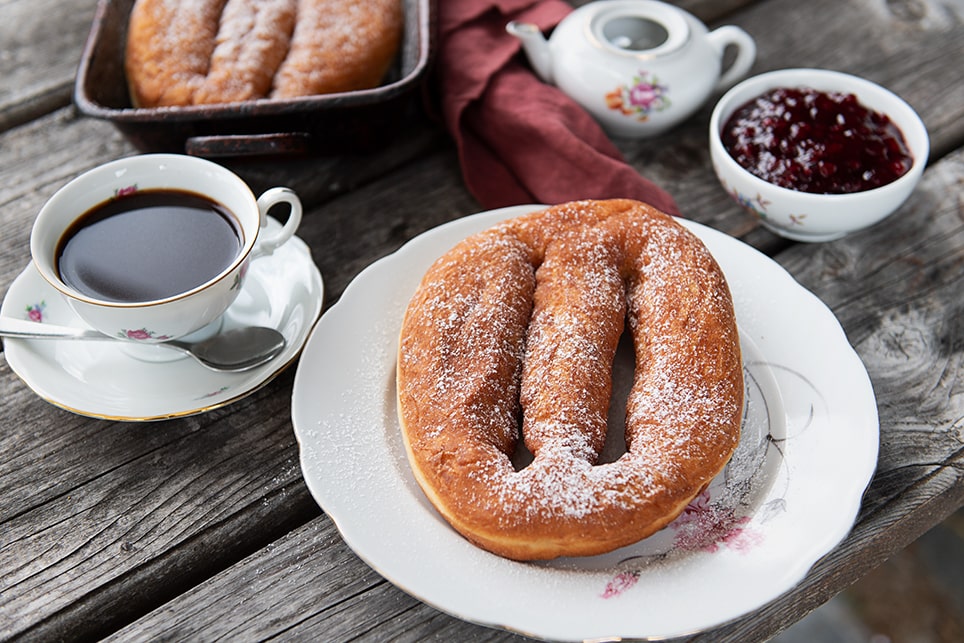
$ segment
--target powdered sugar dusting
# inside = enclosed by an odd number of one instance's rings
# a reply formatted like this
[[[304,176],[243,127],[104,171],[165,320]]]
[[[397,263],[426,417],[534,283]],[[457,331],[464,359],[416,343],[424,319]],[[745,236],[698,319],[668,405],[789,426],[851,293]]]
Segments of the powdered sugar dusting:
[[[132,9],[125,64],[135,103],[145,107],[211,104],[245,101],[270,97],[287,98],[375,87],[383,78],[400,45],[404,15],[400,0],[360,0],[352,2],[335,2],[327,0],[138,0]]]
[[[435,469],[426,475],[438,500],[469,523],[478,515],[510,536],[544,528],[547,532],[597,534],[633,523],[638,534],[641,513],[664,523],[663,511],[677,511],[721,468],[737,443],[742,393],[738,340],[727,290],[715,262],[697,239],[667,218],[641,215],[636,209],[603,215],[587,204],[571,205],[510,221],[459,245],[431,268],[410,306],[403,330],[399,362],[399,388],[403,425],[414,445],[419,466]],[[637,373],[627,406],[626,453],[613,463],[595,464],[605,441],[613,359],[627,313],[631,332],[644,339],[636,344]],[[524,411],[523,436],[535,460],[517,472],[510,461],[516,438],[520,404]]]
[[[197,103],[208,103],[220,101],[241,101],[264,97],[270,90],[275,74],[288,52],[295,23],[297,5],[296,0],[234,0],[226,4],[220,19],[215,48],[211,56],[211,67],[195,97]]]

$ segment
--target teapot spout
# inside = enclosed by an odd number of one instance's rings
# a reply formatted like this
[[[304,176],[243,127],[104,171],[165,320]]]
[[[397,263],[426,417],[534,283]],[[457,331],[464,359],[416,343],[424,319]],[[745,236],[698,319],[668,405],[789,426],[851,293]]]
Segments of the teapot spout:
[[[553,83],[552,67],[549,43],[536,25],[515,21],[506,24],[506,32],[520,39],[523,48],[533,70],[544,82]]]

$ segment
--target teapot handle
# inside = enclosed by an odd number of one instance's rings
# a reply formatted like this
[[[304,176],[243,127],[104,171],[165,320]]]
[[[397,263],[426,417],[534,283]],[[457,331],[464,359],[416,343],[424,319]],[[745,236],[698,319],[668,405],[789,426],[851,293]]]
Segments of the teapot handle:
[[[721,59],[727,46],[736,46],[736,57],[730,67],[721,75],[715,87],[715,91],[723,90],[733,84],[747,73],[755,60],[756,52],[755,42],[751,36],[741,28],[731,25],[718,28],[707,35],[709,42],[716,50]]]

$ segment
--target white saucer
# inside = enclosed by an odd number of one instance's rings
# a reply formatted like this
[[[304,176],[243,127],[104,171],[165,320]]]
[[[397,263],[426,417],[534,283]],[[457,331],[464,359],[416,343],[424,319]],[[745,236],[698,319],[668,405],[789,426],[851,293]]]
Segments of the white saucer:
[[[430,504],[412,474],[397,419],[395,373],[398,336],[407,303],[430,263],[466,236],[541,206],[515,206],[457,219],[420,235],[360,273],[317,325],[298,365],[292,399],[292,421],[301,451],[301,466],[308,489],[354,551],[385,578],[423,602],[462,619],[553,641],[664,639],[691,635],[755,611],[798,584],[813,564],[836,546],[851,530],[877,463],[879,428],[876,402],[869,376],[832,311],[773,260],[730,236],[690,221],[680,221],[703,240],[722,267],[732,291],[741,334],[747,389],[747,404],[740,446],[727,467],[673,524],[649,538],[605,555],[523,564],[490,554],[461,537]],[[614,384],[631,383],[632,354],[614,365]]]
[[[173,361],[152,363],[130,357],[119,343],[90,341],[4,339],[4,355],[12,370],[38,395],[53,404],[76,413],[97,418],[131,421],[158,420],[200,413],[237,401],[267,383],[297,358],[322,308],[324,289],[322,278],[306,244],[295,236],[269,256],[252,261],[239,297],[223,316],[223,330],[245,325],[264,325],[280,330],[288,342],[281,355],[261,367],[243,373],[220,373],[206,369],[189,357]],[[0,308],[1,315],[67,326],[85,325],[31,264],[13,281]],[[271,219],[268,228],[281,225]]]

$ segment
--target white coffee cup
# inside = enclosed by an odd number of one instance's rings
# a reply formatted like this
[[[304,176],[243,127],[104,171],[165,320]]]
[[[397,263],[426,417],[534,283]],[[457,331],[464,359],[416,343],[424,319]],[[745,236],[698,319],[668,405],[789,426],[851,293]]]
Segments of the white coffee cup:
[[[119,159],[95,168],[73,179],[54,194],[42,208],[33,225],[30,242],[33,263],[44,279],[63,296],[79,317],[93,328],[109,336],[145,344],[157,343],[186,336],[214,324],[237,297],[250,261],[270,254],[293,236],[301,221],[302,207],[297,195],[286,187],[271,188],[256,199],[250,188],[240,177],[218,164],[196,157],[172,154],[150,154]],[[234,217],[239,236],[240,250],[227,267],[198,286],[164,298],[147,301],[111,301],[86,294],[65,283],[58,267],[58,250],[64,237],[79,218],[100,205],[131,193],[145,190],[168,190],[201,195],[221,205]],[[286,203],[290,209],[286,222],[277,233],[269,235],[265,230],[268,223],[267,213],[275,204]]]

